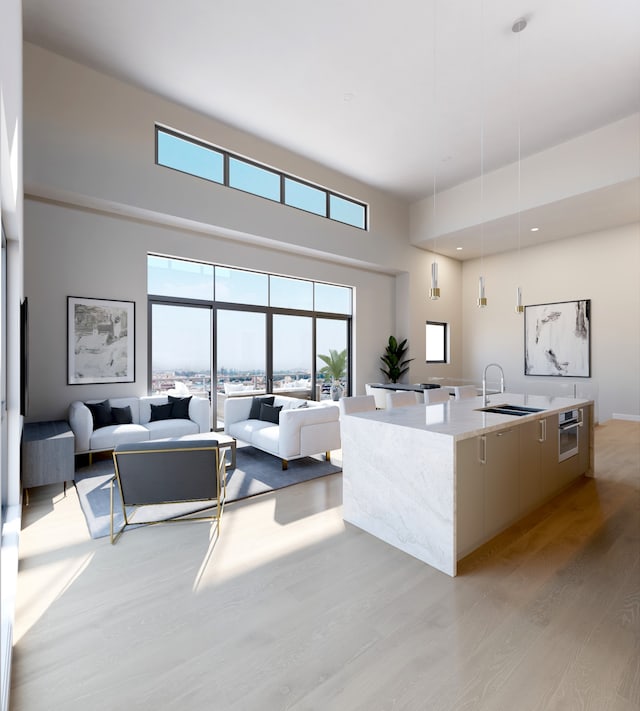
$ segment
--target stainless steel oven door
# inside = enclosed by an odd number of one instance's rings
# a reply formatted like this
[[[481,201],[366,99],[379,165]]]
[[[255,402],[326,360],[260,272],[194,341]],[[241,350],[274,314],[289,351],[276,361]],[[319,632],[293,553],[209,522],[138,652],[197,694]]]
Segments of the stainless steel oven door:
[[[558,461],[561,462],[569,458],[578,454],[579,448],[579,431],[582,424],[580,421],[570,421],[559,424],[558,435]]]

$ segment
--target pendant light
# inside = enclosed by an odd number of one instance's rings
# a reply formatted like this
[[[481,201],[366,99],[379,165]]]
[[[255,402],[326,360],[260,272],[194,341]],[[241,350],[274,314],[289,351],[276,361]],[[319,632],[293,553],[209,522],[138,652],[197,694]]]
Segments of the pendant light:
[[[479,277],[477,307],[482,308],[487,307],[487,300],[485,292],[485,283],[484,276],[482,275],[484,263],[484,115],[485,111],[484,72],[484,4],[481,0],[481,20],[480,24],[481,38],[481,56],[480,69],[481,75],[480,79],[481,89],[480,93],[481,97],[481,116],[480,139],[480,214],[481,242],[481,259],[480,266],[481,274]]]
[[[434,0],[433,19],[433,133],[433,153],[432,157],[433,165],[433,213],[432,220],[434,232],[434,260],[431,265],[431,287],[429,290],[429,299],[436,300],[440,298],[440,289],[438,283],[438,265],[436,256],[436,243],[437,227],[435,219],[436,217],[436,157],[437,147],[436,130],[437,124],[436,120],[437,116],[436,107],[437,88],[436,83],[437,76],[436,67],[436,30],[437,8],[437,0]]]
[[[524,18],[520,18],[512,25],[512,31],[518,35],[517,42],[517,77],[516,81],[517,87],[518,121],[518,200],[517,209],[518,251],[518,264],[520,269],[522,264],[520,255],[521,247],[521,105],[520,82],[520,67],[521,63],[520,54],[520,33],[527,27],[527,20]],[[515,312],[521,315],[524,311],[524,307],[522,301],[522,291],[519,285],[516,290],[516,297]]]

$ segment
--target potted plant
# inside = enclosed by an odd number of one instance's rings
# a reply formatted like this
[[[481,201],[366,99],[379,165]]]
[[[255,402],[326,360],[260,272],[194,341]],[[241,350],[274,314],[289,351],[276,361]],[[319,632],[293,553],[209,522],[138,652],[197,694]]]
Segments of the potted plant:
[[[409,369],[408,365],[413,359],[405,359],[404,357],[408,349],[407,345],[407,338],[399,342],[394,336],[390,336],[384,354],[380,358],[386,367],[380,369],[387,377],[391,383],[397,383],[399,380]]]
[[[340,352],[330,348],[329,355],[323,354],[318,354],[318,358],[326,364],[319,371],[327,378],[331,378],[331,399],[335,401],[339,400],[343,393],[343,387],[340,381],[344,376],[346,372],[346,367],[347,349]]]

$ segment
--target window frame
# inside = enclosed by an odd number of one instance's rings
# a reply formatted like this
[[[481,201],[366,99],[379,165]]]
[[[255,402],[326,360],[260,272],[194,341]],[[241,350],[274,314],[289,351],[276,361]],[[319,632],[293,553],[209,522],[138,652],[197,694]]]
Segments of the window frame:
[[[449,363],[449,324],[446,322],[427,320],[425,326],[425,363],[430,364],[445,364]],[[429,326],[437,326],[443,328],[443,359],[427,359],[427,353],[428,344],[427,341],[427,334]]]
[[[178,131],[156,122],[154,129],[155,161],[156,166],[196,177],[216,185],[220,185],[284,205],[291,208],[357,229],[369,231],[369,207],[366,203],[294,175],[285,172],[256,160],[245,157],[200,139]],[[159,162],[159,134],[169,135],[210,151],[223,157],[223,178],[222,182],[208,178],[202,175],[185,170],[184,166],[179,168]],[[230,185],[230,164],[231,160],[239,162],[274,174],[279,177],[279,195],[277,200],[261,193]],[[286,179],[318,191],[324,194],[326,206],[324,214],[287,202],[285,183]],[[362,211],[362,225],[347,221],[331,216],[331,197],[339,199],[357,208]]]

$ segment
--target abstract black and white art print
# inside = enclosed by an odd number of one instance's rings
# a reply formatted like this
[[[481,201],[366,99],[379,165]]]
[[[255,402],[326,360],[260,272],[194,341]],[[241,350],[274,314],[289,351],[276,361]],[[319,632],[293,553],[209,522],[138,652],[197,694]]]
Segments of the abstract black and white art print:
[[[539,376],[590,377],[590,336],[591,332],[590,311],[590,299],[574,301],[525,306],[525,354],[524,375]]]
[[[135,302],[73,297],[68,297],[68,384],[109,383],[135,382],[135,358],[134,349],[135,327]]]

